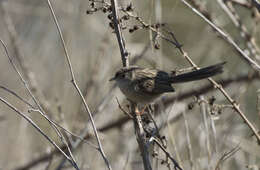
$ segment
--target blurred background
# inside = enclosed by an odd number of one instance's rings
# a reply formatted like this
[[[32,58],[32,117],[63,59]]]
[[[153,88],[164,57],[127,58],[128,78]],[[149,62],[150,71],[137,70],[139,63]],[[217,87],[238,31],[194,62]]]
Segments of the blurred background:
[[[122,106],[127,109],[127,101],[118,88],[114,88],[114,84],[108,81],[122,65],[119,48],[115,34],[109,25],[108,14],[100,11],[87,15],[86,11],[91,9],[90,2],[83,0],[72,1],[66,0],[54,0],[52,4],[57,16],[68,50],[77,82],[93,114],[96,125],[99,130],[102,145],[113,169],[138,170],[143,168],[142,161],[134,132],[133,122],[127,120],[127,116],[118,108],[116,96]],[[155,119],[161,128],[160,134],[166,136],[168,150],[184,169],[215,169],[219,167],[226,170],[239,169],[260,169],[260,149],[252,132],[235,111],[229,106],[219,109],[218,107],[229,104],[226,98],[218,91],[206,80],[202,81],[175,85],[176,92],[164,95],[159,103],[160,110]],[[78,135],[88,134],[87,140],[96,143],[87,113],[84,109],[80,98],[72,84],[69,69],[58,33],[46,1],[24,0],[0,0],[0,37],[6,44],[10,54],[27,83],[48,116],[65,128]],[[183,4],[180,0],[146,1],[131,0],[135,14],[142,18],[147,24],[158,23],[166,23],[193,61],[201,67],[226,61],[224,73],[213,78],[219,81],[230,80],[229,84],[224,87],[228,94],[239,103],[241,109],[257,129],[259,129],[259,80],[255,69],[244,60],[241,55],[203,20]],[[31,169],[56,169],[64,158],[59,154],[53,154],[55,148],[24,119],[0,101],[0,169],[4,170]],[[259,12],[247,1],[229,2],[238,16],[241,22],[252,39],[244,38],[240,26],[236,26],[226,12],[222,1],[211,1],[201,0],[196,2],[200,9],[208,12],[212,21],[229,34],[242,50],[259,63],[259,49],[260,41]],[[125,22],[127,28],[123,32],[127,49],[130,54],[130,61],[138,57],[136,65],[172,71],[190,67],[188,63],[174,46],[163,40],[157,39],[161,49],[156,50],[152,41],[153,34],[148,30],[141,29],[129,34],[129,29],[139,23],[133,19]],[[28,112],[29,106],[6,91],[3,87],[10,89],[30,103],[35,105],[24,85],[8,60],[3,47],[0,48],[0,96],[28,116],[49,136],[61,146],[60,139],[47,121],[37,112]],[[89,144],[82,142],[73,152],[76,160],[81,169],[106,169],[105,164],[99,152]],[[201,106],[194,95],[205,87],[209,87],[210,91],[202,92],[202,99],[208,101],[214,96],[215,100],[214,107],[206,103],[206,114],[202,113]],[[157,169],[168,169],[166,165],[162,165],[159,158],[152,162]],[[223,161],[221,157],[236,147],[237,151]],[[66,134],[68,141],[72,143],[78,139]],[[119,5],[125,6],[129,5],[130,1],[124,0]],[[67,161],[64,169],[73,169]],[[251,40],[255,43],[255,48],[249,48]],[[187,97],[179,97],[189,92]],[[165,156],[160,153],[161,159]]]

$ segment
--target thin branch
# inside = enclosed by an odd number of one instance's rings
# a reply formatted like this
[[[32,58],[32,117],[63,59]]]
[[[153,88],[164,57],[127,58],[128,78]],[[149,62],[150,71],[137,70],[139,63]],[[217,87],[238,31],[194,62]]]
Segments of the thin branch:
[[[244,26],[241,19],[235,10],[231,2],[227,1],[225,4],[223,1],[224,0],[216,0],[229,17],[233,23],[238,29],[240,31],[240,35],[244,40],[246,43],[247,47],[250,52],[258,61],[260,60],[260,56],[258,55],[260,51],[256,44],[254,39],[250,33],[248,31],[245,25]]]
[[[118,99],[116,96],[116,100],[118,104],[119,109],[126,115],[129,116],[130,119],[133,119],[133,116],[131,114],[124,110],[124,109],[120,104]]]
[[[193,12],[199,16],[210,25],[213,29],[219,33],[222,38],[226,40],[229,44],[233,46],[240,55],[241,57],[242,55],[243,59],[247,61],[247,63],[248,63],[253,66],[253,68],[259,71],[260,69],[260,67],[258,63],[253,60],[240,48],[228,34],[223,31],[212,22],[206,17],[195,8],[194,8],[185,0],[181,0],[186,6],[190,8]]]
[[[38,112],[40,112],[40,114],[42,114],[41,111],[37,109],[33,108],[35,107],[33,106],[28,102],[24,99],[18,95],[18,94],[11,90],[6,87],[0,85],[0,89],[1,88],[9,93],[13,95],[23,102],[30,107],[32,107],[27,111],[29,112],[33,111]],[[83,138],[71,132],[60,125],[55,121],[50,119],[51,123],[54,124],[65,132],[77,138],[78,138],[86,143],[87,143],[91,146],[96,149],[98,149],[98,147],[92,143],[88,141],[87,141]],[[48,116],[47,119],[49,119]]]
[[[0,85],[0,89],[1,88],[9,93],[13,95],[23,102],[30,107],[32,108],[28,110],[30,111],[28,112],[34,111],[36,112],[40,112],[40,110],[36,109],[28,102],[13,91],[5,87]],[[88,141],[87,141],[83,138],[71,132],[63,127],[53,120],[51,120],[52,122],[53,123],[58,127],[60,128],[67,133],[73,136],[82,140],[87,143],[91,146],[95,148],[96,149],[97,149],[99,148],[92,143]]]
[[[0,101],[7,105],[10,108],[25,119],[27,121],[43,136],[56,148],[61,152],[59,153],[62,153],[75,169],[79,170],[78,166],[77,165],[72,158],[68,157],[66,153],[51,139],[37,126],[38,125],[34,123],[32,119],[21,112],[19,110],[9,103],[2,98],[0,96]]]
[[[156,138],[152,137],[151,137],[149,141],[150,142],[154,141],[159,147],[166,155],[169,159],[170,157],[170,159],[174,165],[174,168],[177,169],[182,170],[182,169],[179,165],[174,159],[171,155],[160,143]]]
[[[209,115],[210,119],[210,123],[212,132],[212,134],[214,141],[215,150],[215,154],[218,154],[218,147],[217,136],[217,132],[215,123],[214,118],[213,116]],[[207,113],[210,114],[210,107],[208,104],[207,106],[206,110],[207,108]]]
[[[88,141],[82,137],[76,134],[71,132],[57,123],[56,121],[52,120],[53,125],[54,124],[68,134],[70,134],[70,135],[75,137],[76,138],[77,138],[82,141],[88,144],[92,147],[97,150],[99,150],[98,146],[97,146],[91,142]],[[33,111],[36,112],[40,112],[40,110],[36,109],[29,109],[29,112]]]
[[[155,28],[149,24],[148,25],[145,21],[144,22],[142,18],[136,15],[132,14],[132,13],[127,11],[123,9],[121,9],[122,11],[123,12],[128,16],[135,19],[137,21],[145,28],[148,29],[157,34],[157,36],[167,41],[176,45],[177,47],[177,44],[169,38],[160,32]]]
[[[212,150],[211,152],[210,137],[208,123],[207,113],[206,106],[205,97],[203,96],[199,96],[199,101],[200,99],[199,105],[200,103],[200,109],[203,119],[204,124],[204,128],[203,128],[205,132],[204,132],[206,136],[206,145],[208,156],[208,169],[212,169],[210,167],[210,163],[212,152],[211,154]]]
[[[128,67],[129,65],[129,63],[128,54],[125,47],[125,42],[122,35],[120,24],[118,20],[118,16],[117,11],[118,9],[117,0],[111,0],[112,12],[113,18],[113,22],[115,30],[116,35],[118,42],[120,50],[121,56],[123,67]]]
[[[182,113],[184,121],[185,131],[187,145],[188,155],[189,160],[191,168],[192,170],[194,167],[193,161],[194,162],[193,150],[191,142],[190,128],[189,125],[186,114],[186,113],[185,109]]]
[[[97,141],[99,148],[99,150],[103,158],[105,163],[109,170],[113,169],[112,168],[106,156],[104,151],[100,140],[99,137],[95,123],[91,112],[81,91],[80,90],[75,79],[75,78],[69,55],[67,51],[67,49],[65,43],[60,26],[59,25],[58,21],[51,3],[50,0],[46,0],[48,4],[48,6],[50,10],[54,21],[58,31],[58,33],[62,42],[62,45],[65,53],[65,57],[67,61],[69,68],[71,77],[71,81],[81,99],[84,105],[85,110],[86,110],[91,121],[91,124]]]
[[[218,161],[216,166],[215,169],[216,170],[220,170],[221,164],[223,164],[223,162],[232,156],[238,151],[240,150],[240,148],[239,144],[233,148],[229,151],[224,153]]]
[[[0,88],[6,91],[16,97],[20,100],[27,105],[32,108],[34,108],[34,106],[18,95],[18,94],[4,86],[0,85]]]
[[[149,151],[149,147],[150,146],[146,145],[146,138],[144,130],[142,124],[142,120],[141,115],[136,112],[136,108],[135,104],[132,103],[131,106],[132,111],[135,115],[134,121],[134,125],[136,134],[137,141],[140,149],[143,161],[144,169],[147,170],[152,170],[150,159]]]
[[[11,64],[11,65],[15,71],[18,75],[20,79],[29,93],[35,103],[42,112],[43,110],[39,103],[32,93],[27,83],[22,76],[22,75],[19,71],[17,67],[13,61],[13,60],[9,54],[7,47],[1,38],[0,41],[2,45],[3,46],[7,57],[8,57],[9,61]]]
[[[251,9],[252,7],[251,3],[247,1],[235,0],[228,0],[234,4],[239,5],[243,7]]]

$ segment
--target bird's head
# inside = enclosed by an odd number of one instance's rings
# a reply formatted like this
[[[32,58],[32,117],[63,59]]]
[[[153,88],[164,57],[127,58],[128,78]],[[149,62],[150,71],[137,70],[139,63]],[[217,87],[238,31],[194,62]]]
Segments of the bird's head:
[[[128,67],[124,67],[120,69],[116,72],[114,77],[113,77],[108,81],[114,81],[112,80],[118,81],[131,78],[132,74],[133,71],[139,68],[138,66],[130,66]]]

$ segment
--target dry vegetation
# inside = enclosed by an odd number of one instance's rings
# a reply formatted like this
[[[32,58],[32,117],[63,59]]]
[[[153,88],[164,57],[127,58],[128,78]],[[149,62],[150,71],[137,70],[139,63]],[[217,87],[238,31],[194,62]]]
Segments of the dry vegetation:
[[[130,170],[149,169],[150,162],[152,169],[175,169],[192,170],[211,169],[217,170],[250,169],[260,169],[260,136],[258,132],[260,121],[260,93],[259,89],[260,51],[260,3],[256,0],[192,0],[130,1],[119,1],[118,7],[113,5],[114,0],[109,1],[95,0],[79,0],[75,1],[61,0],[50,1],[20,0],[0,1],[0,37],[1,41],[0,62],[0,169],[6,170],[39,169],[103,169]],[[154,67],[166,70],[182,71],[191,68],[196,68],[226,61],[224,73],[211,79],[176,85],[176,93],[164,95],[152,108],[152,112],[157,128],[152,121],[145,122],[143,117],[140,125],[146,130],[152,127],[155,133],[144,131],[145,136],[137,136],[140,126],[121,110],[129,111],[128,102],[116,86],[108,81],[117,69],[122,67],[122,61],[126,64],[135,64],[145,67]],[[155,146],[148,151],[151,161],[146,162],[140,153],[145,154],[140,140],[143,137],[145,145]],[[116,9],[119,23],[117,31],[113,9]],[[188,7],[187,2],[192,5],[193,9]],[[60,35],[56,23],[60,28]],[[121,29],[122,35],[118,34]]]

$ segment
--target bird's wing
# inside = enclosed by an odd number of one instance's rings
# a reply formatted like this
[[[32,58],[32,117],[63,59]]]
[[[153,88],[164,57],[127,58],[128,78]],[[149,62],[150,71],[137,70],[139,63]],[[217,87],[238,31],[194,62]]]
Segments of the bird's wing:
[[[159,71],[154,69],[140,69],[142,70],[137,70],[138,72],[135,76],[136,81],[136,85],[135,89],[145,93],[159,94],[167,92],[173,92],[174,90],[174,89],[169,82],[169,74],[163,71]]]

